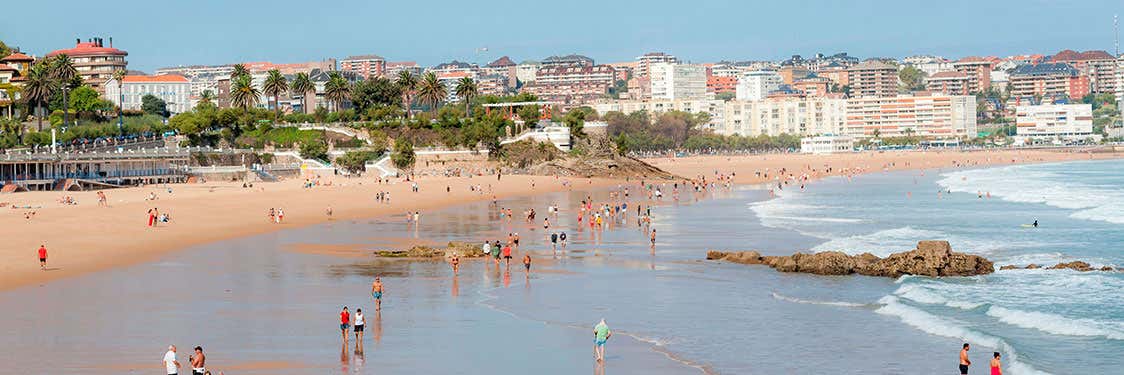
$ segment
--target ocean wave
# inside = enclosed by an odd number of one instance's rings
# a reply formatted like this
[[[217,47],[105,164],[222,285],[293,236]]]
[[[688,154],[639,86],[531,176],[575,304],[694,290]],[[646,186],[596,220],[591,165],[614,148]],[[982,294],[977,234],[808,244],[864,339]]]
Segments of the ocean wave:
[[[782,295],[773,291],[771,296],[775,299],[794,303],[822,305],[846,307],[864,307],[873,306],[870,304],[836,301],[820,301],[803,299]]]
[[[1000,322],[1024,328],[1033,329],[1047,333],[1058,335],[1096,337],[1103,337],[1115,340],[1124,340],[1124,324],[1117,322],[1102,322],[1091,319],[1076,319],[1048,313],[1017,310],[992,305],[987,311],[987,315],[997,318]]]
[[[996,349],[1005,353],[1010,373],[1014,375],[1048,375],[1048,374],[1018,360],[1018,355],[1013,347],[1000,338],[968,328],[958,323],[929,313],[903,303],[896,296],[885,296],[879,300],[881,307],[875,310],[876,313],[897,317],[904,323],[922,331],[934,335],[959,339],[974,344]]]
[[[903,285],[896,290],[893,294],[899,297],[914,301],[920,303],[934,305],[943,305],[964,310],[972,310],[985,305],[987,303],[979,302],[972,302],[953,299],[945,297],[921,285]]]
[[[975,194],[979,192],[985,192],[1006,201],[1025,203],[1037,203],[1075,211],[1069,216],[1078,219],[1100,221],[1116,224],[1124,224],[1124,190],[1119,189],[1116,184],[1090,184],[1087,180],[1041,169],[1057,167],[1046,165],[1022,165],[1007,167],[959,171],[947,173],[936,183],[949,191]]]

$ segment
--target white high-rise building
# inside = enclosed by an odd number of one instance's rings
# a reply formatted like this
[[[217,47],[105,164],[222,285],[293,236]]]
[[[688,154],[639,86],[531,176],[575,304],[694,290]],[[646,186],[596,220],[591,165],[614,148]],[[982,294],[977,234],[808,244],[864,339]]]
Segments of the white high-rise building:
[[[737,100],[726,103],[723,126],[716,130],[719,134],[750,136],[764,135],[773,136],[784,134],[803,136],[830,134],[838,134],[843,127],[846,117],[846,100],[820,97],[785,97],[761,100],[747,101]]]
[[[839,134],[849,135],[857,139],[870,138],[876,135],[883,137],[916,136],[928,139],[944,139],[973,138],[977,136],[976,108],[975,96],[934,94],[933,95],[917,96],[902,95],[893,97],[882,97],[870,96],[847,99],[846,124],[844,128]]]
[[[660,52],[652,52],[636,58],[637,64],[635,74],[636,77],[647,78],[650,74],[651,65],[658,63],[679,63],[678,59],[672,55]]]
[[[706,68],[699,64],[664,63],[655,63],[650,66],[650,77],[651,97],[655,99],[676,100],[697,100],[706,98],[707,94],[706,90],[707,84]]]
[[[783,77],[776,71],[761,70],[744,73],[738,79],[735,95],[737,100],[745,101],[760,100],[765,99],[768,93],[779,89],[783,82]]]

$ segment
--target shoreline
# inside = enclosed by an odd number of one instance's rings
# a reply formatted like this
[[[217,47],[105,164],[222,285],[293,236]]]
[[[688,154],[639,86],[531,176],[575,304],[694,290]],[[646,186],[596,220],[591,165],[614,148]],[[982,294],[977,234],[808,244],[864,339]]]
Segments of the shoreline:
[[[203,184],[180,184],[107,190],[109,207],[97,207],[95,192],[29,192],[0,196],[0,202],[41,208],[29,209],[0,208],[0,225],[20,233],[0,255],[0,291],[103,270],[142,263],[191,246],[341,220],[353,220],[392,216],[409,211],[425,211],[493,198],[493,194],[470,191],[469,186],[478,185],[486,192],[491,188],[496,199],[563,191],[575,188],[602,188],[623,183],[624,179],[505,175],[498,181],[488,176],[462,177],[422,177],[417,180],[421,192],[410,192],[412,182],[399,181],[378,185],[376,177],[350,178],[323,175],[322,185],[304,189],[301,178],[272,183],[260,183],[248,189],[235,182],[211,182]],[[713,172],[737,173],[731,182],[741,185],[768,185],[775,180],[755,176],[752,172],[784,169],[793,175],[807,174],[809,180],[842,175],[841,168],[847,168],[846,175],[895,170],[953,169],[953,159],[963,168],[1050,162],[1120,158],[1120,154],[1092,154],[1049,151],[927,152],[871,152],[827,155],[783,154],[645,159],[651,164],[683,178],[694,178],[701,175],[713,180]],[[172,223],[154,228],[145,227],[146,211],[153,206],[172,216]],[[34,250],[43,242],[49,250],[48,272],[34,268]],[[272,206],[286,210],[286,221],[280,225],[268,222],[266,211]],[[391,204],[377,203],[374,198],[378,191],[390,192]],[[68,195],[82,204],[65,206],[54,201]],[[30,220],[23,218],[29,210],[36,213]],[[155,202],[144,199],[150,194],[157,194]],[[833,173],[825,173],[823,165],[831,165]],[[333,212],[330,218],[325,212],[330,206]]]

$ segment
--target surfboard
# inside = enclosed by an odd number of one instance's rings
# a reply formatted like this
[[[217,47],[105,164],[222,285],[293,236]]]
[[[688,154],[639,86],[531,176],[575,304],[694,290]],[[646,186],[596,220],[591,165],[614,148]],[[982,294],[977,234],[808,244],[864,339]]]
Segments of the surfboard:
[[[1035,227],[1031,224],[1021,224],[1020,226],[1023,228],[1030,228]]]

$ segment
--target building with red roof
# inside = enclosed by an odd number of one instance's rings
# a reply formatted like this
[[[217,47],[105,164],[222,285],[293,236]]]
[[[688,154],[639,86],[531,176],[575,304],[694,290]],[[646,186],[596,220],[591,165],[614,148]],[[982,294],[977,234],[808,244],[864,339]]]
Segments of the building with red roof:
[[[1047,59],[1051,63],[1066,63],[1077,69],[1080,75],[1084,76],[1088,79],[1090,92],[1095,93],[1115,93],[1119,84],[1117,74],[1118,66],[1114,57],[1105,51],[1097,50],[1078,52],[1071,50],[1063,50]]]
[[[111,39],[108,47],[103,44],[103,39],[95,37],[83,42],[80,39],[76,40],[76,45],[72,48],[52,51],[45,56],[49,58],[60,55],[67,55],[73,62],[75,68],[84,82],[99,92],[104,93],[104,83],[112,77],[115,70],[127,70],[126,51],[113,48]]]

